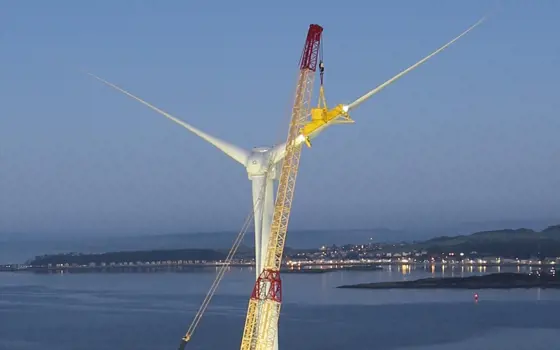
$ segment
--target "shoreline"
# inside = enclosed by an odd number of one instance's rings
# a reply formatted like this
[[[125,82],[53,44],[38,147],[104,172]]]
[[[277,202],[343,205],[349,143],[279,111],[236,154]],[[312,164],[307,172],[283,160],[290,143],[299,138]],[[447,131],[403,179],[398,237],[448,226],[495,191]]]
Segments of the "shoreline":
[[[61,266],[55,267],[35,266],[5,265],[0,267],[0,272],[35,273],[43,274],[62,273],[138,273],[179,272],[195,272],[203,270],[217,269],[224,265],[219,263],[197,263],[195,264],[148,264],[123,266],[119,265],[111,266]],[[369,264],[326,265],[320,264],[318,265],[305,265],[305,267],[293,268],[286,266],[281,269],[280,273],[299,274],[309,274],[326,273],[336,271],[375,271],[382,270],[382,267]],[[244,268],[242,267],[254,268],[254,263],[234,263],[227,266],[233,267]]]
[[[425,267],[466,268],[485,268],[492,267],[509,268],[554,267],[556,264],[536,263],[532,264],[510,263],[448,263],[434,262],[430,263],[420,262],[383,262],[343,262],[335,263],[313,262],[307,262],[299,264],[285,264],[280,273],[322,273],[336,271],[374,271],[381,270],[385,267],[399,267],[404,266]],[[208,262],[206,263],[174,263],[132,264],[128,265],[120,264],[101,266],[33,266],[22,264],[8,264],[0,265],[0,272],[57,273],[104,273],[127,272],[190,272],[194,271],[221,267],[224,263],[214,262]],[[230,263],[228,267],[244,268],[242,267],[254,268],[255,264],[251,262],[246,263],[242,262]]]
[[[336,287],[342,289],[447,289],[516,289],[543,288],[560,289],[560,276],[554,273],[537,273],[531,274],[506,272],[504,273],[495,273],[478,276],[458,277],[447,277],[425,278],[409,281],[386,282],[366,283],[348,285],[344,285]]]

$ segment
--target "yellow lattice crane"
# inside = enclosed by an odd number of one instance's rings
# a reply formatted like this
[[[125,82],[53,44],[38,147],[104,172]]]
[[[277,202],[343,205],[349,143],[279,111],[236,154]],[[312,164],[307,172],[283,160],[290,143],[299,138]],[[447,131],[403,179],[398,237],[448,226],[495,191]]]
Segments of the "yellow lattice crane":
[[[256,282],[250,299],[241,347],[242,350],[259,349],[272,349],[275,342],[282,298],[280,271],[292,200],[294,195],[296,180],[298,172],[302,144],[295,141],[301,135],[311,109],[312,90],[319,56],[321,37],[323,29],[319,25],[311,24],[309,29],[300,62],[300,69],[290,125],[286,146],[286,153],[282,163],[281,171],[271,228],[271,233],[264,263],[264,268]]]

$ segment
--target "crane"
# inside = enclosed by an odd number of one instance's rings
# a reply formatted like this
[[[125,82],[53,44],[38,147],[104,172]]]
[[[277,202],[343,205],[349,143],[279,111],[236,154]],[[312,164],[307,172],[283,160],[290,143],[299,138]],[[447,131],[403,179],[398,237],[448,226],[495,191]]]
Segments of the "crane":
[[[323,28],[315,24],[310,25],[300,62],[300,68],[289,131],[282,165],[270,235],[263,269],[254,285],[248,306],[240,350],[269,350],[274,348],[277,337],[278,323],[282,301],[282,282],[280,276],[280,271],[297,176],[303,143],[311,147],[310,139],[321,130],[332,124],[353,123],[348,112],[406,74],[419,66],[449,46],[486,20],[486,16],[477,22],[462,33],[432,53],[348,105],[340,104],[329,110],[324,93],[323,81],[324,65],[321,59],[319,63],[321,79],[318,107],[312,109],[310,105],[315,72],[319,55]]]
[[[300,68],[285,152],[285,156],[282,162],[280,179],[278,187],[268,246],[263,270],[255,283],[249,303],[241,346],[241,350],[264,349],[273,349],[275,342],[282,298],[282,286],[280,276],[280,271],[287,229],[299,166],[302,144],[294,142],[300,136],[307,121],[310,111],[313,86],[320,50],[321,39],[323,28],[316,24],[310,24],[300,62]],[[323,71],[323,66],[321,61],[321,74]]]

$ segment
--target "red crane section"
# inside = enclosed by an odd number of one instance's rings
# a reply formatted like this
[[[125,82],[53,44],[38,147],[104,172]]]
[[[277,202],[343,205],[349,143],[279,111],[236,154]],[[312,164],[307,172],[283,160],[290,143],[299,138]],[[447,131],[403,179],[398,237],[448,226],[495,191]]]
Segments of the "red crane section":
[[[316,24],[311,24],[308,32],[305,45],[302,54],[300,62],[300,70],[308,69],[315,72],[317,66],[322,33],[324,28]]]

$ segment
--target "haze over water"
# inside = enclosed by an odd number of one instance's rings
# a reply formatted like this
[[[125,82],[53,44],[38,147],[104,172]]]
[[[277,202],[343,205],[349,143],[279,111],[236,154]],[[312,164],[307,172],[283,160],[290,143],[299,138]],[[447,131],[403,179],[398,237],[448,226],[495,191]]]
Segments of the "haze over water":
[[[285,302],[281,317],[280,346],[285,349],[385,349],[394,350],[485,349],[510,349],[529,350],[554,348],[560,328],[557,317],[560,311],[560,292],[551,290],[480,291],[480,301],[475,305],[472,291],[423,290],[360,290],[334,289],[337,285],[375,281],[413,279],[430,276],[471,274],[468,270],[448,268],[444,271],[419,268],[410,271],[394,267],[381,271],[359,272],[340,272],[312,275],[284,275]],[[0,350],[84,350],[113,349],[132,350],[175,349],[215,275],[215,270],[199,273],[66,274],[62,275],[0,274]],[[188,349],[235,349],[239,347],[248,298],[254,277],[253,269],[230,269]]]

